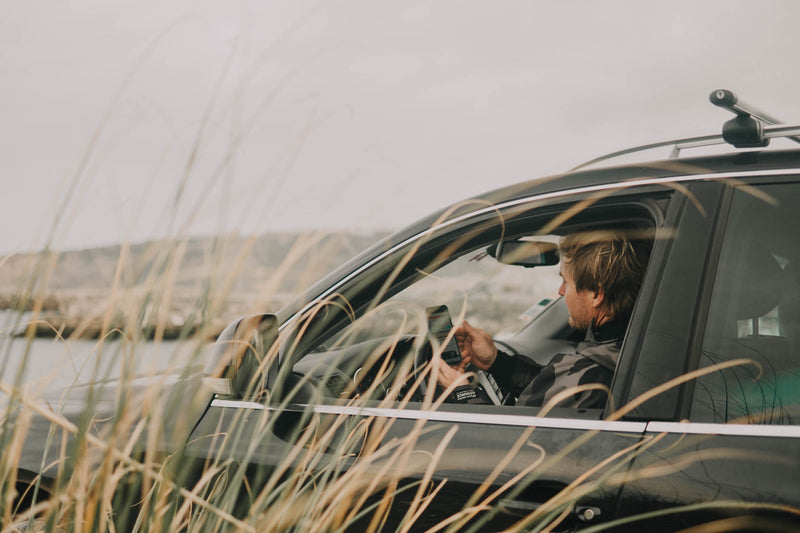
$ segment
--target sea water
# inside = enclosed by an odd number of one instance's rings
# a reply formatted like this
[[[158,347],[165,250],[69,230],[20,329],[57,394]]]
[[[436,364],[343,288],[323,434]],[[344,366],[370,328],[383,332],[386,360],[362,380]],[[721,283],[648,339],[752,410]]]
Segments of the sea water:
[[[37,390],[49,390],[82,383],[105,381],[127,377],[179,372],[188,365],[202,365],[210,348],[209,344],[196,341],[133,341],[119,337],[103,341],[82,339],[72,340],[57,338],[37,338],[29,339],[19,336],[13,323],[22,323],[15,319],[9,320],[9,311],[0,312],[0,380],[7,384]]]

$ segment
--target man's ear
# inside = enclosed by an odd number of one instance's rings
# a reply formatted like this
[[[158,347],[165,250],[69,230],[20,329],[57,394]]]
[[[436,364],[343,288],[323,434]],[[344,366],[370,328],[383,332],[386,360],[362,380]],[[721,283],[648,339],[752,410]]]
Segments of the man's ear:
[[[593,294],[592,299],[592,307],[597,308],[601,307],[605,301],[604,292],[602,287],[598,287],[598,289],[591,294]]]

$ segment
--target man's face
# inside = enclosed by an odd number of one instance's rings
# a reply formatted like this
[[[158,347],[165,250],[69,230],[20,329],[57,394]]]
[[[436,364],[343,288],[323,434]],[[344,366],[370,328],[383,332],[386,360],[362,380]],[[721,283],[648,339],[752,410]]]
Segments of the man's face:
[[[569,314],[569,324],[572,328],[580,330],[586,330],[591,326],[591,322],[594,315],[595,308],[592,303],[595,293],[587,290],[583,291],[577,291],[568,261],[562,258],[560,270],[560,274],[562,281],[558,293],[565,298],[566,303]]]

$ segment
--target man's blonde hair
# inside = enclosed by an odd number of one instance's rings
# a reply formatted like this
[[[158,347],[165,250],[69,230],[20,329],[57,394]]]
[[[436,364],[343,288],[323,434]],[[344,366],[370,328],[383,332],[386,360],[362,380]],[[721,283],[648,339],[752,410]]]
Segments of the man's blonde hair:
[[[650,249],[650,241],[629,239],[624,232],[613,230],[574,233],[562,237],[559,244],[559,253],[574,281],[578,291],[589,291],[596,292],[601,289],[604,295],[604,305],[613,318],[624,318],[630,315],[641,285]]]

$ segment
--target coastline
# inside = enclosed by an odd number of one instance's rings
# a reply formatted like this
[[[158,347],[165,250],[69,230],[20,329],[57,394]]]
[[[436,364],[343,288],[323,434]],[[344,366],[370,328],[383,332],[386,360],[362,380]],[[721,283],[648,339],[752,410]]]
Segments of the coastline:
[[[245,314],[264,311],[278,311],[286,299],[254,302],[245,295],[236,295],[219,304],[208,305],[199,294],[184,293],[174,296],[167,305],[143,294],[127,295],[114,301],[109,300],[109,291],[91,290],[71,290],[33,298],[10,292],[0,292],[0,311],[8,314],[4,328],[14,337],[62,338],[94,340],[107,336],[114,337],[125,336],[148,340],[175,340],[199,335],[206,339],[215,339],[229,322]]]

